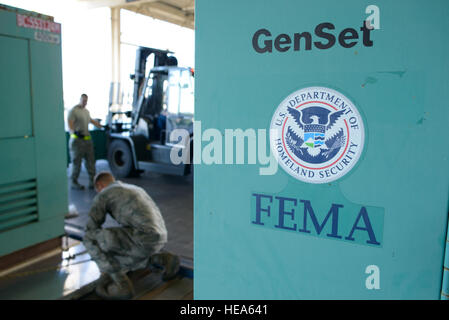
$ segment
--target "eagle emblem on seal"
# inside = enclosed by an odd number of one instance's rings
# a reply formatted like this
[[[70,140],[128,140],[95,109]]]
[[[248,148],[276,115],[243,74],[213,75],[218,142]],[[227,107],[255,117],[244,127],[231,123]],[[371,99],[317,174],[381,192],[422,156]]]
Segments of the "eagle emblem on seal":
[[[286,143],[289,148],[297,157],[306,162],[313,163],[323,163],[334,157],[339,151],[341,147],[345,145],[346,139],[344,132],[344,122],[341,118],[345,110],[334,111],[333,112],[324,107],[314,106],[298,110],[288,106],[288,112],[294,120],[294,125],[289,125],[286,134]]]

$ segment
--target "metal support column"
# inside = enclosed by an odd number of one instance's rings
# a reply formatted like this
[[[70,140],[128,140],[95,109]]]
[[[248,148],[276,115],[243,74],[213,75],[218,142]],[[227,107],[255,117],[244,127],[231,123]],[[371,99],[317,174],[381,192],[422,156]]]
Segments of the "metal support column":
[[[111,24],[112,46],[112,76],[110,90],[109,106],[116,104],[120,104],[121,100],[120,93],[120,72],[121,68],[120,59],[120,34],[121,36],[120,27],[120,8],[111,8]]]

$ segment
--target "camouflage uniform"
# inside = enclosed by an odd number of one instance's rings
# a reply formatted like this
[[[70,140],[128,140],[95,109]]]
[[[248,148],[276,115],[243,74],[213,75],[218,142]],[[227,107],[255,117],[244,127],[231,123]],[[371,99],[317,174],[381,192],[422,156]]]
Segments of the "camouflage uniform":
[[[110,274],[119,273],[145,268],[149,266],[151,256],[161,250],[167,242],[167,232],[164,221],[157,206],[148,194],[140,187],[116,181],[100,192],[95,198],[90,213],[83,242],[91,257],[97,264],[101,272]],[[102,230],[101,226],[104,222],[108,212],[122,227],[107,228]]]
[[[82,159],[85,158],[85,165],[88,172],[90,183],[91,185],[96,172],[95,165],[95,159],[93,142],[90,138],[90,134],[88,130],[88,125],[91,119],[89,111],[79,105],[72,108],[68,116],[68,120],[74,121],[74,130],[89,138],[89,141],[82,138],[74,138],[72,135],[69,142],[70,154],[73,166],[72,169],[72,177],[71,175],[72,182],[77,182],[80,172]]]

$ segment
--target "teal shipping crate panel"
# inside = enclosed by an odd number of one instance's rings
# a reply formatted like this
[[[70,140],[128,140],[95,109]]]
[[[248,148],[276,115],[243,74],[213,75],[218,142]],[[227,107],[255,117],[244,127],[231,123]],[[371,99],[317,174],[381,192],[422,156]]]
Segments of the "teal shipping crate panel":
[[[62,74],[61,55],[61,26],[50,17],[6,6],[0,5],[0,151],[0,256],[56,237],[64,234],[64,216],[67,211],[66,147],[63,118]]]
[[[439,299],[445,296],[443,281],[449,190],[449,136],[447,132],[449,113],[449,43],[447,39],[449,2],[445,1],[236,1],[197,0],[196,5],[196,48],[195,207],[195,299]],[[261,174],[261,168],[267,168],[268,149],[272,152],[271,164],[278,164],[275,174]]]

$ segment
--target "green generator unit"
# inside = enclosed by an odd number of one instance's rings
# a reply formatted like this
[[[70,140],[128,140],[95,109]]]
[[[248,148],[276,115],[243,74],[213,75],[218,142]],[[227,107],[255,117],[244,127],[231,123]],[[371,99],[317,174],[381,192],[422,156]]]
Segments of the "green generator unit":
[[[61,55],[61,25],[54,22],[52,17],[7,6],[0,5],[0,151],[0,256],[64,235],[64,218],[68,208],[66,165],[67,161],[63,114],[62,68]]]

